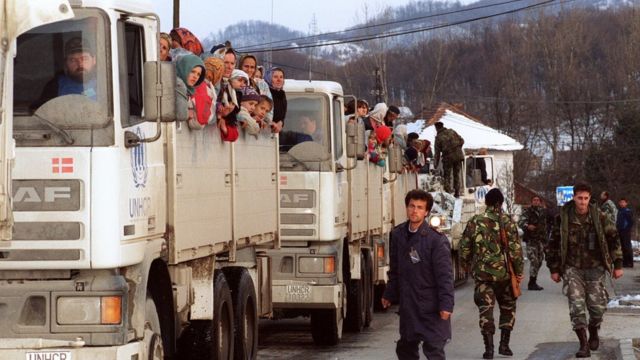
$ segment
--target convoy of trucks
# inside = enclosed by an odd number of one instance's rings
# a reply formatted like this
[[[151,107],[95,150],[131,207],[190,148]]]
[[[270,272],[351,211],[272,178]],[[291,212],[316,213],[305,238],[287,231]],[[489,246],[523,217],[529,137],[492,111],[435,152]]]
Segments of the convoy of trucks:
[[[418,185],[417,174],[402,172],[398,151],[391,146],[385,168],[367,161],[363,127],[342,118],[346,96],[338,82],[287,80],[285,85],[288,101],[287,121],[279,137],[265,131],[256,138],[242,135],[235,143],[222,142],[216,126],[193,130],[175,116],[175,70],[171,64],[157,61],[159,21],[149,2],[108,0],[6,0],[2,14],[1,43],[2,117],[0,127],[0,315],[4,325],[0,330],[0,359],[161,359],[179,354],[179,358],[252,359],[257,357],[258,320],[310,316],[312,337],[317,344],[334,345],[341,339],[343,329],[358,331],[369,325],[387,281],[389,232],[405,219],[404,194]],[[471,175],[459,200],[442,191],[441,179],[433,174],[421,175],[420,186],[433,193],[436,201],[430,221],[451,238],[457,281],[467,278],[457,262],[457,246],[465,221],[480,210],[485,186]],[[81,95],[58,96],[36,107],[42,87],[62,69],[64,43],[75,36],[88,40],[96,51],[96,99]],[[301,143],[299,133],[303,118],[314,119],[320,137]]]

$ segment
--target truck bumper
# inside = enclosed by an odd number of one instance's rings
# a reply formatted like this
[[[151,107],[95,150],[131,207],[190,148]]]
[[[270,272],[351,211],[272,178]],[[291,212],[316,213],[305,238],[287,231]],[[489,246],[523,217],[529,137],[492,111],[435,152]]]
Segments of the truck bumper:
[[[334,285],[313,285],[306,282],[282,280],[280,281],[274,281],[272,288],[272,300],[274,309],[336,309],[340,307],[344,294],[342,294],[342,286],[338,284]]]
[[[118,359],[116,360],[146,359],[147,355],[142,342],[134,342],[119,346],[91,347],[69,348],[62,347],[56,348],[39,349],[35,345],[33,349],[26,348],[15,348],[16,345],[21,346],[25,344],[12,344],[16,339],[0,339],[2,345],[0,348],[0,360],[80,360],[84,359],[99,360]],[[39,339],[32,339],[37,341]]]

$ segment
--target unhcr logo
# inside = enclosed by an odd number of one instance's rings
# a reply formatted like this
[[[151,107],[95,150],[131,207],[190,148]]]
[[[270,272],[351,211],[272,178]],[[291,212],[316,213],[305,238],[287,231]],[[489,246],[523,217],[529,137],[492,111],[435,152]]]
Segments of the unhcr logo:
[[[148,174],[148,169],[146,156],[146,143],[142,142],[132,149],[131,154],[131,165],[133,177],[134,184],[136,188],[145,187],[147,182]],[[138,127],[135,131],[139,138],[144,138],[144,134],[140,128]]]

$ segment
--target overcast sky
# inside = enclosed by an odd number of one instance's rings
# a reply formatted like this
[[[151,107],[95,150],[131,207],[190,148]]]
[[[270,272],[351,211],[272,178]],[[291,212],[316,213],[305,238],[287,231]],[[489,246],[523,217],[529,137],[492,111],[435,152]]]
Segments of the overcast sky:
[[[318,32],[336,31],[364,21],[365,17],[365,3],[370,17],[379,13],[386,7],[405,5],[417,0],[245,0],[231,0],[227,1],[217,0],[181,0],[181,8],[180,25],[189,29],[200,39],[207,37],[211,32],[215,33],[229,25],[245,20],[259,20],[271,22],[273,3],[273,23],[285,26],[292,29],[308,33],[315,14]],[[168,32],[172,26],[173,0],[153,0],[155,10],[160,16],[162,30]],[[459,0],[464,4],[473,2],[473,0]]]

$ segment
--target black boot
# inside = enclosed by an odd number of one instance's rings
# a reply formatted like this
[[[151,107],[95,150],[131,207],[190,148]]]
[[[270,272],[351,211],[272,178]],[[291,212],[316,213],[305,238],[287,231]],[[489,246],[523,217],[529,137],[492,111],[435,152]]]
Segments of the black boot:
[[[509,347],[510,335],[511,330],[507,329],[502,329],[501,332],[501,337],[499,346],[498,353],[502,355],[511,356],[513,355],[513,353]]]
[[[589,328],[589,338],[588,340],[589,348],[592,352],[593,351],[597,350],[599,347],[599,338],[598,331],[599,327],[590,325]]]
[[[530,277],[528,285],[528,290],[539,291],[539,290],[543,290],[543,287],[539,286],[536,281],[537,281],[537,277],[533,276],[530,276]]]
[[[585,328],[583,328],[575,330],[575,332],[578,337],[580,345],[578,352],[575,354],[576,358],[583,358],[590,357],[591,355],[587,338],[587,332]]]
[[[489,333],[482,333],[485,347],[485,351],[483,354],[483,359],[493,359],[494,357],[494,351],[493,334]]]

